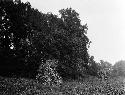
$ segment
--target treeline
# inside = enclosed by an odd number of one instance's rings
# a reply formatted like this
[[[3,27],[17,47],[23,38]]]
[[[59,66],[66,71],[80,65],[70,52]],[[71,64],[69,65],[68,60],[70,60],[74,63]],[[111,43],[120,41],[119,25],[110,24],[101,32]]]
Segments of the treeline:
[[[106,78],[120,77],[125,77],[125,61],[123,60],[121,60],[117,62],[116,61],[114,65],[113,65],[110,63],[106,61],[102,60],[101,59],[99,63],[97,63],[98,65],[97,66],[99,66],[98,73],[98,77],[101,78],[103,77]],[[93,65],[95,66],[97,65]]]
[[[89,39],[86,34],[88,29],[87,24],[83,25],[82,26],[81,21],[77,12],[71,8],[63,9],[59,10],[61,17],[56,16],[52,13],[47,13],[47,14],[40,12],[36,9],[32,8],[32,7],[29,2],[24,3],[22,2],[17,3],[11,2],[0,2],[0,75],[5,76],[13,76],[22,77],[35,78],[38,73],[39,66],[42,64],[44,65],[45,64],[47,60],[58,60],[58,63],[56,67],[56,70],[60,76],[64,79],[76,79],[79,77],[84,77],[84,75],[91,75],[96,76],[100,75],[98,73],[100,69],[100,64],[94,61],[94,57],[89,55],[88,53],[88,49],[90,45],[91,41]]]
[[[87,25],[81,25],[81,22],[79,18],[79,14],[74,10],[70,8],[60,10],[59,12],[61,16],[61,18],[60,18],[56,15],[49,13],[45,14],[40,12],[36,9],[32,8],[29,2],[25,3],[17,3],[19,4],[12,2],[1,2],[0,5],[0,17],[2,18],[0,22],[0,65],[1,71],[0,73],[4,75],[18,75],[31,77],[35,77],[37,73],[37,70],[40,64],[44,64],[46,60],[51,59],[55,59],[59,61],[58,64],[57,68],[56,68],[59,74],[63,77],[71,77],[71,75],[74,79],[77,75],[80,75],[80,68],[84,68],[89,69],[88,66],[89,55],[87,50],[90,42],[87,36],[86,37],[87,31]]]

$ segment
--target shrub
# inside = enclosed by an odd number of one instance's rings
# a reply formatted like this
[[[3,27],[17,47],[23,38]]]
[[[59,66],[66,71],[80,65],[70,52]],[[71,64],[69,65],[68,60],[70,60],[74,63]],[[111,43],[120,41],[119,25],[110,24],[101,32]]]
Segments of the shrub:
[[[36,75],[36,79],[40,82],[45,85],[51,85],[49,86],[53,85],[51,86],[55,85],[58,86],[62,83],[62,79],[57,72],[55,68],[56,68],[58,61],[54,60],[46,60],[46,63],[45,64],[41,64],[39,67],[38,73],[39,72],[37,76]]]

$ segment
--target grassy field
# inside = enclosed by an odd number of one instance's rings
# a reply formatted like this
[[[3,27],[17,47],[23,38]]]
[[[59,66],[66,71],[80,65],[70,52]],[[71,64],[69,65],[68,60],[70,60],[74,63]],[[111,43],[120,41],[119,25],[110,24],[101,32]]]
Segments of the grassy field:
[[[99,79],[92,77],[83,79],[82,81],[75,81],[63,82],[63,83],[60,87],[52,86],[44,86],[36,81],[37,80],[26,79],[22,78],[18,79],[14,78],[8,78],[0,77],[0,95],[125,95],[125,93],[123,89],[123,79],[125,78],[119,77],[115,78],[107,80],[108,81],[103,81]]]

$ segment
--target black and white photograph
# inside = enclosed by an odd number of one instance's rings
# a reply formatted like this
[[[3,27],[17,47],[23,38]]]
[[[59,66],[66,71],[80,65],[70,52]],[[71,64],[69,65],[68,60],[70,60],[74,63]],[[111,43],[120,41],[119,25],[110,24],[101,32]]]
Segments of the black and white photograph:
[[[0,95],[125,95],[125,0],[0,0]]]

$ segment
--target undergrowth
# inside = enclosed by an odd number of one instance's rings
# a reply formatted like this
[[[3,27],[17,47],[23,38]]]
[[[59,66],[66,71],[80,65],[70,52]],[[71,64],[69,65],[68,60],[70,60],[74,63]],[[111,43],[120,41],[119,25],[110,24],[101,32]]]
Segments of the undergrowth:
[[[82,81],[70,81],[64,82],[59,86],[53,86],[43,85],[39,82],[35,80],[23,78],[10,78],[0,77],[0,95],[125,95],[125,93],[123,89],[123,83],[122,78],[115,78],[103,81],[103,80],[92,77],[83,79]]]

